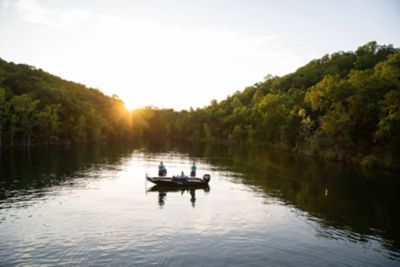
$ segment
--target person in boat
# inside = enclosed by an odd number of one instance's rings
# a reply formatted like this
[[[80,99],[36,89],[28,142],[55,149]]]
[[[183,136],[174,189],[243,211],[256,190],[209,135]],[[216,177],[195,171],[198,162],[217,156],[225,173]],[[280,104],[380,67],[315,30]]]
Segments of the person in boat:
[[[195,177],[196,175],[196,170],[197,168],[194,161],[191,168],[191,174],[190,175],[191,177]]]
[[[162,161],[161,161],[159,166],[158,167],[159,172],[158,173],[160,177],[165,176],[166,176],[167,172],[166,168]]]
[[[183,171],[181,173],[180,179],[181,177],[181,181],[182,180],[186,181],[187,180],[187,176],[185,175]]]

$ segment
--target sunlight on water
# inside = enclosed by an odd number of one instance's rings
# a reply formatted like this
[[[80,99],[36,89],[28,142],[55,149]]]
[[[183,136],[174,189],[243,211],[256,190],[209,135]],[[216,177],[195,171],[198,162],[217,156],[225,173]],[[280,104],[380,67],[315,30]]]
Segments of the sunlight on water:
[[[349,227],[338,225],[326,216],[297,206],[297,202],[289,198],[287,190],[297,191],[296,187],[306,187],[308,183],[298,183],[294,186],[282,188],[273,183],[267,186],[257,184],[259,180],[246,180],[249,176],[255,179],[256,175],[238,171],[229,164],[218,164],[204,157],[196,157],[180,152],[148,152],[136,148],[114,156],[105,151],[96,159],[84,158],[85,164],[65,167],[71,159],[65,154],[57,167],[40,169],[34,165],[28,167],[29,173],[18,168],[1,171],[0,234],[0,265],[115,265],[172,265],[195,266],[260,265],[283,266],[304,265],[308,266],[351,265],[395,266],[400,263],[399,249],[388,249],[387,242],[379,235],[358,233]],[[193,190],[169,188],[160,190],[145,180],[145,174],[156,175],[158,162],[164,161],[170,175],[179,174],[182,170],[188,173],[193,158],[197,161],[198,177],[206,173],[211,173],[210,187]],[[335,190],[314,187],[321,199],[335,197]],[[285,175],[262,172],[265,177],[261,182],[266,183]],[[14,163],[23,167],[24,159]],[[284,183],[293,183],[292,179]]]

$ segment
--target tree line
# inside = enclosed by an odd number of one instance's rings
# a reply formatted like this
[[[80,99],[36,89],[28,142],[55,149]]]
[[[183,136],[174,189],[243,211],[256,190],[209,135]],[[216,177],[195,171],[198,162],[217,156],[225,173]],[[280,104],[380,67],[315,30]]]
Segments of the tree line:
[[[84,85],[64,80],[34,67],[27,65],[10,63],[0,59],[0,146],[29,146],[35,144],[65,144],[91,142],[106,140],[117,140],[129,138],[132,133],[130,126],[130,115],[126,110],[123,102],[116,96],[108,97],[96,89],[88,88]]]
[[[222,101],[213,100],[205,107],[177,112],[172,109],[161,109],[149,107],[127,112],[123,103],[117,96],[106,96],[96,89],[88,88],[83,85],[64,80],[28,65],[18,65],[0,60],[0,144],[13,145],[95,142],[105,140],[124,140],[134,138],[148,138],[189,139],[195,141],[241,143],[263,145],[335,160],[360,163],[366,166],[400,167],[400,50],[390,45],[379,45],[375,42],[370,42],[353,51],[337,52],[312,61],[290,74],[280,77],[267,75],[263,81],[236,92]]]
[[[353,52],[337,52],[312,61],[290,74],[280,77],[268,75],[264,81],[255,84],[220,101],[213,100],[208,106],[194,110],[176,112],[166,109],[162,110],[150,109],[138,111],[147,114],[146,123],[151,126],[144,130],[145,136],[163,136],[220,142],[258,144],[334,160],[360,163],[366,166],[400,167],[400,50],[390,45],[379,45],[375,42],[369,42]]]

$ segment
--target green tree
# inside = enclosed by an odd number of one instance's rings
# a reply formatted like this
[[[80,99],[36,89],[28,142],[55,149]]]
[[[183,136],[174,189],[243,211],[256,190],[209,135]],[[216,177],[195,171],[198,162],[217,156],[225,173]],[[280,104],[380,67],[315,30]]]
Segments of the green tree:
[[[37,107],[40,101],[32,99],[31,95],[23,94],[18,96],[14,96],[11,100],[12,109],[15,113],[17,117],[19,126],[20,126],[24,135],[24,145],[29,146],[31,145],[32,129],[36,126],[37,122],[38,113],[37,112]]]
[[[73,128],[73,135],[72,139],[74,143],[83,143],[87,141],[87,134],[86,119],[85,115],[80,115]]]
[[[60,105],[52,105],[54,106],[46,105],[43,110],[39,112],[38,117],[38,126],[40,134],[40,139],[41,139],[43,143],[54,143],[58,141],[58,136],[60,129],[60,124],[58,114],[60,109]]]
[[[312,109],[315,111],[319,111],[324,112],[329,109],[331,105],[335,100],[332,95],[332,92],[335,92],[336,86],[340,81],[340,76],[334,76],[328,75],[323,78],[319,83],[309,89],[305,97],[305,101],[311,104]]]
[[[377,126],[377,130],[374,134],[375,138],[388,149],[398,153],[400,152],[400,90],[393,90],[385,94],[385,99],[381,102],[380,107],[382,111],[381,118]]]
[[[343,157],[344,149],[350,148],[353,144],[350,134],[353,123],[346,110],[340,103],[335,103],[333,109],[320,118],[320,126],[323,132],[328,138],[328,145],[333,146],[338,153],[338,159],[342,161]]]
[[[5,89],[0,87],[0,147],[1,149],[2,143],[3,129],[8,111],[8,103],[6,103]]]
[[[105,121],[101,115],[93,108],[92,107],[86,115],[86,128],[87,126],[88,139],[95,142],[100,141],[102,136],[102,129],[105,125]]]

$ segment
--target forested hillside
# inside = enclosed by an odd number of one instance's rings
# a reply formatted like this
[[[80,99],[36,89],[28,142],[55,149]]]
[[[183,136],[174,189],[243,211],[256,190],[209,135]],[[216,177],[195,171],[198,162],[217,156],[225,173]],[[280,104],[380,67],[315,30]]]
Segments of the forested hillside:
[[[310,62],[293,73],[280,77],[268,75],[265,80],[236,93],[220,102],[213,100],[207,107],[178,112],[171,109],[146,108],[128,112],[119,98],[106,96],[99,91],[73,82],[66,81],[30,66],[13,64],[0,60],[0,137],[2,146],[60,143],[75,143],[108,140],[124,140],[128,138],[171,138],[188,139],[196,141],[241,143],[262,145],[337,160],[358,163],[368,166],[400,167],[400,50],[390,45],[379,45],[375,42],[371,42],[352,52],[338,52]]]
[[[151,127],[145,131],[146,135],[157,136],[188,137],[197,140],[220,141],[261,144],[330,159],[358,163],[369,166],[399,167],[400,149],[400,51],[391,46],[379,45],[372,41],[353,52],[338,52],[312,61],[292,73],[282,77],[267,76],[265,80],[234,94],[221,102],[213,100],[210,105],[204,108],[176,113],[171,110],[147,110],[142,113],[154,114],[146,119]]]
[[[0,146],[6,146],[61,143],[65,144],[125,138],[131,134],[129,116],[124,107],[124,103],[117,97],[109,97],[95,89],[88,88],[83,85],[63,80],[57,77],[28,65],[9,63],[0,59]]]

